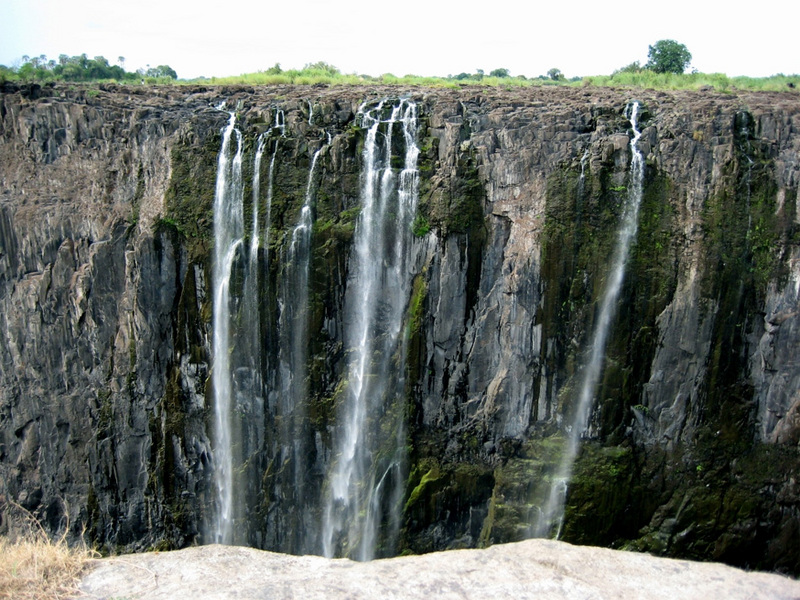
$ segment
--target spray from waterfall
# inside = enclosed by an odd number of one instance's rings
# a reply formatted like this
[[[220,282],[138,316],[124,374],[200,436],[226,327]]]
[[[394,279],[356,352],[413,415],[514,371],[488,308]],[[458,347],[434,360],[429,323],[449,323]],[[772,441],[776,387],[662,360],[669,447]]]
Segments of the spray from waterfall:
[[[215,245],[213,261],[213,368],[212,383],[214,404],[213,453],[216,510],[209,535],[214,542],[228,544],[233,543],[234,521],[233,474],[234,464],[231,414],[233,394],[230,359],[228,350],[231,339],[231,311],[230,282],[234,263],[241,250],[243,236],[242,135],[235,127],[235,113],[231,111],[229,121],[223,132],[222,146],[219,154],[214,206],[214,227]],[[233,136],[236,140],[236,150],[232,160],[230,147]]]
[[[326,500],[323,511],[322,551],[325,556],[346,555],[362,560],[374,558],[379,544],[386,548],[395,543],[399,526],[399,511],[404,467],[402,415],[396,414],[402,403],[404,367],[403,322],[410,292],[412,223],[416,209],[418,189],[417,111],[414,102],[403,100],[393,104],[383,101],[374,106],[361,105],[358,117],[366,130],[360,198],[361,212],[356,225],[345,299],[345,347],[348,355],[347,388],[334,439],[335,459],[329,474]],[[405,152],[402,170],[392,167],[393,136],[402,133]],[[389,428],[396,436],[380,439],[380,419],[391,419],[393,414],[397,421]]]
[[[617,310],[617,303],[622,286],[630,247],[638,228],[638,214],[643,192],[644,158],[638,146],[641,133],[638,129],[639,103],[635,101],[626,106],[626,116],[629,120],[634,134],[630,142],[631,154],[630,181],[613,255],[592,337],[589,358],[582,371],[577,405],[571,422],[567,429],[567,443],[558,468],[551,482],[549,495],[534,527],[534,537],[546,537],[552,534],[558,539],[562,527],[567,489],[581,438],[587,428],[595,394],[601,371],[611,325]]]

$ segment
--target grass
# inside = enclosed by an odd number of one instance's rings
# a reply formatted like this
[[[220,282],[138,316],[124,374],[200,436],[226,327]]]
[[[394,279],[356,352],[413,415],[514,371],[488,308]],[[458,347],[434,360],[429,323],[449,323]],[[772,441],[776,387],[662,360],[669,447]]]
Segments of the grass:
[[[722,73],[694,73],[686,74],[656,73],[647,69],[635,72],[621,72],[606,76],[584,77],[582,81],[582,85],[634,87],[667,90],[697,90],[710,87],[719,92],[728,92],[736,90],[765,91],[800,91],[800,75],[791,75],[787,76],[782,74],[759,78],[747,77],[730,77]],[[795,85],[793,89],[789,84]]]
[[[321,72],[310,70],[290,70],[279,73],[265,72],[248,73],[236,76],[204,78],[180,81],[176,83],[200,83],[216,85],[313,85],[321,84],[330,85],[395,85],[433,87],[457,89],[464,86],[477,85],[487,87],[527,87],[549,85],[576,85],[576,81],[568,82],[558,82],[540,79],[527,79],[523,77],[492,77],[486,76],[479,78],[457,79],[450,77],[442,77],[409,75],[399,76],[389,73],[378,76]]]
[[[800,92],[800,75],[777,75],[759,78],[747,77],[730,77],[721,73],[693,73],[685,74],[657,73],[644,69],[633,72],[618,72],[613,74],[569,79],[552,80],[548,78],[498,77],[472,75],[466,78],[444,77],[424,77],[413,75],[398,76],[388,73],[375,77],[367,75],[350,74],[310,69],[284,71],[277,73],[272,70],[221,78],[217,77],[182,81],[177,83],[203,83],[215,85],[313,85],[317,84],[336,85],[394,85],[435,87],[457,89],[464,86],[515,88],[551,86],[568,86],[631,87],[664,90],[689,90],[712,89],[718,92],[732,92],[736,90],[763,91],[789,91]]]
[[[5,536],[0,537],[0,600],[57,600],[76,597],[79,593],[78,586],[81,575],[92,559],[98,556],[97,552],[82,545],[70,547],[65,540],[65,535],[55,540],[51,539],[36,520],[26,513],[28,533],[13,541]]]
[[[631,87],[662,90],[692,90],[709,89],[726,93],[739,90],[752,91],[787,91],[800,92],[800,74],[787,75],[779,74],[768,77],[730,77],[722,73],[692,73],[684,74],[658,73],[645,69],[628,71],[622,70],[609,75],[588,76],[554,80],[545,76],[529,78],[522,76],[497,77],[478,73],[443,77],[410,75],[398,76],[388,73],[377,76],[341,73],[336,67],[323,62],[306,65],[303,69],[282,70],[279,65],[262,71],[227,77],[217,77],[176,80],[166,77],[144,77],[143,81],[148,84],[253,85],[292,85],[299,86],[328,85],[338,86],[373,85],[395,85],[458,89],[465,86],[478,86],[510,89],[549,86],[568,86]],[[46,79],[26,79],[16,71],[0,66],[0,81],[55,81],[53,73],[45,72]],[[141,78],[137,78],[124,84],[138,84]]]
[[[5,538],[0,538],[0,598],[12,600],[54,600],[74,597],[78,592],[80,577],[89,560],[95,556],[94,551],[84,548],[71,548],[62,540],[52,541],[38,537],[11,542]]]

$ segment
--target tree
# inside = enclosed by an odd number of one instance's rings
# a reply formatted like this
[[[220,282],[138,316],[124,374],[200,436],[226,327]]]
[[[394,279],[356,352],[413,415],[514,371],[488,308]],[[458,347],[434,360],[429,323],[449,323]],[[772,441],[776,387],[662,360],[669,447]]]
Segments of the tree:
[[[18,75],[23,82],[31,82],[35,79],[36,71],[34,66],[30,61],[26,61],[17,71]]]
[[[491,71],[489,75],[490,77],[505,78],[509,77],[510,73],[508,69],[504,68],[499,68]]]
[[[320,71],[330,76],[335,76],[340,74],[340,70],[335,66],[330,64],[323,61],[319,61],[314,63],[307,63],[303,68],[304,71]]]
[[[654,45],[649,46],[648,61],[644,67],[657,73],[671,73],[682,74],[688,66],[692,57],[686,46],[670,39],[657,41]]]
[[[563,73],[557,68],[551,68],[547,74],[550,79],[554,81],[558,81],[564,79]]]
[[[621,73],[640,73],[643,69],[639,61],[635,61],[619,69],[616,70],[611,74],[615,75]]]
[[[167,65],[160,65],[153,68],[148,68],[145,74],[148,77],[156,78],[163,77],[167,77],[173,79],[177,79],[177,74],[172,68]]]

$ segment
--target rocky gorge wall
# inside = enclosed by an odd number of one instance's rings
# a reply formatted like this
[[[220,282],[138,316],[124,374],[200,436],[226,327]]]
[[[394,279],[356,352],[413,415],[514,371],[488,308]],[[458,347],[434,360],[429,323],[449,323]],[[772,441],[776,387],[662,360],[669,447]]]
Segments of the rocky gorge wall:
[[[202,544],[213,495],[210,422],[212,210],[220,135],[229,115],[215,108],[223,100],[236,109],[247,155],[281,109],[287,129],[276,151],[270,237],[258,260],[266,275],[261,325],[267,386],[276,377],[282,253],[304,200],[312,152],[320,148],[309,290],[308,409],[303,428],[305,497],[297,503],[275,442],[282,427],[279,413],[238,405],[237,422],[244,441],[236,491],[244,507],[242,543],[287,552],[317,552],[312,531],[317,523],[345,376],[342,307],[358,204],[363,131],[355,117],[366,99],[409,95],[419,108],[419,199],[414,227],[413,288],[407,311],[403,390],[386,413],[402,414],[407,444],[399,541],[381,554],[486,545],[529,537],[563,447],[563,440],[628,182],[630,126],[623,113],[630,99],[638,100],[646,170],[639,224],[592,414],[568,491],[562,539],[800,573],[800,364],[797,359],[800,297],[800,101],[795,93],[662,92],[587,88],[484,89],[51,87],[7,87],[0,96],[0,489],[6,508],[1,527],[14,528],[15,503],[36,515],[53,532],[67,527],[111,552]]]

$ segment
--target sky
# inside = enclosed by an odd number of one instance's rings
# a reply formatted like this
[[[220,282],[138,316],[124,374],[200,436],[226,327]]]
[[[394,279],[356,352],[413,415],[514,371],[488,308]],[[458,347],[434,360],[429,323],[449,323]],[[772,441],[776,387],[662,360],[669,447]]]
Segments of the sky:
[[[579,0],[492,0],[481,2],[426,0],[387,1],[383,0],[268,0],[232,3],[173,0],[0,0],[0,65],[19,66],[22,55],[58,58],[59,54],[105,56],[113,65],[123,56],[126,71],[168,64],[183,78],[237,75],[265,70],[278,62],[284,70],[323,60],[345,73],[438,76],[506,68],[513,75],[538,76],[558,67],[566,77],[606,75],[634,61],[647,62],[648,46],[662,39],[673,39],[687,46],[693,57],[690,67],[702,72],[757,77],[800,73],[800,46],[795,31],[800,18],[800,1],[764,0],[739,10],[731,4],[701,0],[610,2]]]

